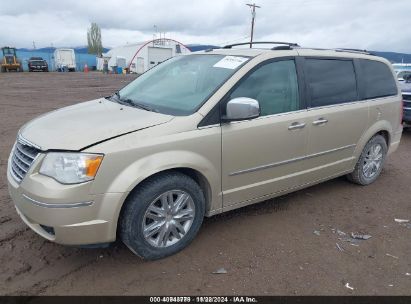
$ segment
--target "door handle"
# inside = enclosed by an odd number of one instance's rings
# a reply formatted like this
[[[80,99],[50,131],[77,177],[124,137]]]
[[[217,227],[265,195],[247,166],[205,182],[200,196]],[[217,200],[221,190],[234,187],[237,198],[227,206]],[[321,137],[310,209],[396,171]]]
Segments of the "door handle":
[[[328,120],[324,118],[320,118],[318,119],[312,122],[314,123],[311,124],[316,125],[320,125],[324,124],[328,122]]]
[[[290,126],[289,124],[288,130],[291,130],[300,129],[304,128],[306,124],[305,123],[293,122]]]

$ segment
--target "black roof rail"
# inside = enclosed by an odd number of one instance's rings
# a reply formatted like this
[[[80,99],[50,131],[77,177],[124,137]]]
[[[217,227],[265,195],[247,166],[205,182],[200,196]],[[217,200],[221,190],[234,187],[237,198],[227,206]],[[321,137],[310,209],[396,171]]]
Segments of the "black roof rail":
[[[294,47],[298,47],[300,46],[296,43],[284,42],[269,42],[263,41],[265,42],[256,41],[258,42],[249,42],[239,43],[227,45],[224,46],[223,49],[230,49],[235,46],[247,45],[262,44],[276,44],[288,46],[289,48]],[[273,49],[275,49],[274,47]]]
[[[337,52],[345,52],[358,53],[363,54],[372,55],[371,53],[366,50],[359,49],[347,48],[335,48],[337,49],[333,49]]]

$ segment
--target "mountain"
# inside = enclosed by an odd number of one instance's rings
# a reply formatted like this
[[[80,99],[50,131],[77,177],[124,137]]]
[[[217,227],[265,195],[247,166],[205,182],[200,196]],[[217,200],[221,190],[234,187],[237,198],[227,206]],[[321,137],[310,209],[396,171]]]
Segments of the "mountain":
[[[369,52],[378,56],[380,56],[387,59],[388,60],[393,63],[400,63],[402,62],[407,63],[411,63],[411,54],[393,52],[381,51],[369,51]],[[219,48],[218,46],[212,45],[190,44],[186,46],[193,52],[205,50],[215,48]]]
[[[200,51],[209,49],[218,48],[219,48],[219,46],[211,45],[192,44],[187,44],[189,45],[186,45],[190,50],[192,52]]]
[[[372,51],[370,51],[371,53],[385,58],[391,62],[394,63],[403,63],[401,62],[407,63],[411,63],[411,54],[400,53],[392,52]]]
[[[21,48],[17,49],[17,51],[30,52],[36,52],[53,53],[56,48],[54,47],[45,47],[43,48],[31,49],[25,48]],[[75,50],[75,53],[82,54],[88,54],[88,50],[87,46],[84,46],[80,47],[67,47]],[[103,48],[103,53],[105,53],[109,51],[111,49],[107,48]]]

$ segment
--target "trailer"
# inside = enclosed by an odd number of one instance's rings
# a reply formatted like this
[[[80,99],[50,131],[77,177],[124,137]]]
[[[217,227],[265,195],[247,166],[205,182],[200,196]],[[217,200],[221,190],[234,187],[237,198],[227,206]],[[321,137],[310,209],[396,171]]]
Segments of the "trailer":
[[[76,69],[76,61],[74,49],[63,48],[59,48],[54,51],[53,59],[54,61],[54,66],[55,70],[60,72],[67,71],[74,72]]]
[[[112,49],[103,55],[103,57],[98,59],[97,68],[102,71],[104,61],[108,61],[108,66],[110,70],[116,70],[119,66],[119,58],[125,58],[126,64],[126,68],[133,73],[141,74],[164,61],[174,56],[190,53],[190,50],[183,44],[172,39],[162,38],[133,44],[129,44],[117,47]]]

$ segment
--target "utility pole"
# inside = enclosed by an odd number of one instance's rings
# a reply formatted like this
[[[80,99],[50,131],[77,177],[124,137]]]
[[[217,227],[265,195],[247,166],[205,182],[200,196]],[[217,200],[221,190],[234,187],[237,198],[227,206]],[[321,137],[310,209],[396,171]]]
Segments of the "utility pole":
[[[256,13],[256,8],[260,8],[262,7],[258,6],[254,3],[252,4],[245,4],[248,6],[252,9],[252,14],[251,29],[250,46],[251,49],[252,47],[253,37],[254,29],[254,25]]]

